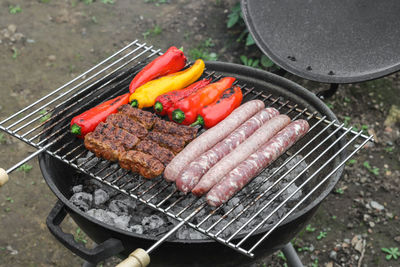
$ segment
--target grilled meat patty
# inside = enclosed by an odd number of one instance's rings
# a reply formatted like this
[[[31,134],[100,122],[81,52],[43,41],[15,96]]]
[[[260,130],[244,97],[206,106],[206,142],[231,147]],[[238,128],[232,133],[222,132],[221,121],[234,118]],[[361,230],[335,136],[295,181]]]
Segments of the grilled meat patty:
[[[163,133],[174,135],[179,137],[185,141],[187,143],[191,141],[195,138],[199,128],[182,125],[179,125],[173,122],[169,121],[161,120],[157,120],[154,125],[153,127],[153,131]]]
[[[123,105],[117,109],[119,112],[128,116],[134,120],[140,123],[147,129],[151,129],[155,123],[156,121],[160,120],[156,115],[150,112],[144,111],[140,109],[131,107],[130,105],[126,104],[127,105]]]
[[[142,152],[149,154],[153,156],[159,160],[165,165],[166,165],[173,159],[174,155],[171,151],[166,148],[162,147],[156,143],[152,141],[148,140],[143,140],[137,145],[135,149]]]
[[[159,145],[168,149],[175,153],[175,154],[180,152],[184,147],[186,142],[182,139],[176,136],[168,134],[156,132],[148,132],[150,133],[146,136],[145,140],[150,140],[155,142],[159,144]]]
[[[106,122],[114,125],[127,131],[132,134],[141,139],[145,137],[146,136],[148,132],[146,128],[140,123],[132,119],[127,115],[122,113],[115,113],[117,114],[112,114],[108,116]]]
[[[117,161],[121,153],[126,152],[122,144],[118,142],[110,140],[106,137],[95,132],[91,132],[86,135],[84,140],[84,144],[86,148],[94,153],[97,157],[105,159],[111,161]]]
[[[164,169],[164,165],[160,161],[154,157],[148,154],[139,151],[131,150],[121,153],[119,159],[119,163],[122,168],[130,170],[133,172],[137,172],[144,177],[150,179],[155,177],[161,175]]]
[[[100,122],[94,131],[94,133],[98,134],[103,136],[109,140],[113,141],[118,142],[123,145],[123,146],[126,150],[130,150],[133,149],[136,144],[140,141],[139,138],[125,130],[114,125],[110,123],[106,123]]]

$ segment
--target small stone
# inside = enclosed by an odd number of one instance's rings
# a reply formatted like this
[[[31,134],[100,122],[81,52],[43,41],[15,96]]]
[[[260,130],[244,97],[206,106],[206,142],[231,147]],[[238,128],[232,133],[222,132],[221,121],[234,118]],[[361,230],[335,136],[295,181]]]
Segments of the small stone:
[[[18,251],[14,249],[13,249],[11,245],[8,245],[6,248],[9,252],[10,250],[10,254],[13,255],[17,255],[18,253]]]
[[[399,243],[400,243],[400,236],[396,236],[395,238],[394,236],[394,240]]]
[[[347,226],[348,229],[351,229],[355,226],[351,223],[348,223]]]
[[[343,240],[345,243],[350,244],[350,239],[347,239],[347,238]]]
[[[371,228],[375,227],[375,223],[371,221],[370,223],[369,221],[369,225]]]
[[[371,201],[370,204],[370,206],[374,209],[378,210],[379,211],[384,210],[384,206],[375,201]]]
[[[16,25],[12,24],[10,24],[11,25],[8,25],[7,29],[9,29],[7,30],[13,34],[15,33],[17,28]]]
[[[49,55],[48,58],[49,61],[55,61],[56,60],[56,56],[54,55]]]
[[[330,262],[326,263],[325,267],[333,267],[334,266],[333,262]]]
[[[368,214],[364,214],[363,216],[363,220],[366,222],[370,220],[371,218],[372,217]]]
[[[26,39],[27,43],[31,44],[37,42],[33,39],[27,39],[27,41]]]
[[[333,259],[331,260],[336,260],[337,258],[337,252],[333,250],[332,250],[329,255],[329,258]]]
[[[394,105],[392,105],[389,111],[389,113],[387,117],[384,122],[384,125],[387,127],[391,127],[395,125],[396,123],[400,121],[400,109],[398,106]]]

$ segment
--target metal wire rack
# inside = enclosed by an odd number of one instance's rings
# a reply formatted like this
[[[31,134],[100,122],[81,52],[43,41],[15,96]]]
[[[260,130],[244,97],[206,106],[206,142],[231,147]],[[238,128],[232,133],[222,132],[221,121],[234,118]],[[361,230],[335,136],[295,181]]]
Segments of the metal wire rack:
[[[257,247],[272,234],[274,230],[292,216],[298,215],[314,200],[329,182],[330,177],[336,173],[345,163],[352,156],[368,142],[373,141],[372,137],[348,128],[336,121],[328,121],[324,115],[272,94],[259,88],[249,88],[239,80],[238,84],[244,91],[244,101],[261,98],[267,106],[273,106],[293,119],[307,119],[311,127],[306,136],[296,144],[255,179],[235,196],[236,201],[229,208],[225,205],[213,209],[207,205],[204,199],[182,194],[173,186],[160,177],[150,181],[117,167],[113,163],[96,159],[94,155],[87,156],[87,151],[82,142],[71,136],[68,131],[70,119],[86,109],[109,98],[114,97],[126,91],[127,86],[134,75],[148,59],[162,53],[158,50],[136,40],[69,82],[0,122],[0,129],[36,148],[36,152],[6,171],[9,173],[25,162],[43,152],[47,153],[101,182],[179,221],[176,226],[146,251],[151,252],[172,235],[179,228],[186,224],[207,236],[245,255],[252,257]],[[217,73],[207,70],[206,75],[216,80],[222,76]],[[261,235],[254,236],[262,229],[269,229]],[[296,184],[296,190],[288,192],[292,184]],[[243,221],[244,216],[251,216]],[[291,180],[286,179],[291,175]]]

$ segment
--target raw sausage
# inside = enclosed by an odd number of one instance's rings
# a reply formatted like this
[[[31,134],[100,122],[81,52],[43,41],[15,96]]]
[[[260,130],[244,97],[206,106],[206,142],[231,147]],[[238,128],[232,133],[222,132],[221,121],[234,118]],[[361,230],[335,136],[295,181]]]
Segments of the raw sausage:
[[[217,207],[224,203],[234,195],[238,191],[244,187],[252,178],[275,160],[295,143],[308,132],[309,124],[304,120],[298,120],[291,123],[265,144],[248,158],[231,171],[216,185],[208,192],[206,199],[209,205]]]
[[[196,196],[200,196],[206,193],[228,173],[258,149],[266,142],[282,129],[290,123],[290,118],[286,115],[279,115],[274,117],[266,122],[246,140],[211,168],[201,179],[192,191]]]
[[[177,188],[184,193],[191,191],[203,175],[205,173],[222,158],[233,150],[266,122],[273,117],[279,115],[279,111],[274,108],[267,108],[260,111],[239,127],[223,140],[197,158],[184,168],[180,175],[176,181]]]
[[[240,106],[236,109],[226,118],[218,124],[205,132],[186,146],[167,166],[164,173],[164,178],[168,181],[175,181],[178,177],[183,168],[200,155],[211,148],[217,143],[223,139],[244,122],[254,115],[256,113],[265,107],[265,103],[260,100],[252,100]]]

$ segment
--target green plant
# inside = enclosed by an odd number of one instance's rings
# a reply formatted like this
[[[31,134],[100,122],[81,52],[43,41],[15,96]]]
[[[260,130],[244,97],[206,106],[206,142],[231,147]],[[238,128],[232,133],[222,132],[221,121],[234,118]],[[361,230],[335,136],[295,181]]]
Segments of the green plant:
[[[101,0],[102,3],[107,4],[113,4],[116,2],[113,0]]]
[[[331,109],[335,108],[333,107],[335,106],[331,103],[326,103],[327,106]]]
[[[30,172],[33,167],[33,166],[30,165],[25,163],[26,164],[21,165],[18,169],[17,167],[17,171],[22,171],[26,173]]]
[[[399,248],[395,247],[396,248],[390,247],[392,248],[381,248],[382,251],[387,254],[386,256],[386,260],[391,260],[393,258],[395,260],[397,260],[399,256],[400,258],[400,253]]]
[[[303,247],[301,247],[297,248],[297,251],[300,252],[304,251],[308,251],[311,249],[309,247],[305,246]]]
[[[17,48],[13,47],[12,49],[13,53],[12,58],[13,59],[15,60],[18,56],[19,54]]]
[[[236,25],[243,29],[237,39],[237,42],[242,42],[240,41],[245,40],[245,46],[250,46],[255,44],[254,40],[252,36],[249,32],[245,25],[243,18],[243,17],[240,6],[240,2],[238,2],[232,7],[231,11],[228,16],[227,25],[228,29],[233,27]]]
[[[16,14],[22,12],[22,8],[18,5],[12,6],[14,5],[10,5],[9,8],[9,13],[12,14]]]
[[[345,127],[348,127],[349,123],[351,119],[352,118],[348,116],[344,116],[344,121],[343,122]]]
[[[344,101],[348,103],[352,102],[351,101],[351,99],[347,97],[344,97]]]
[[[80,242],[84,244],[86,244],[87,243],[86,236],[81,230],[82,229],[78,228],[76,230],[75,236],[75,240],[76,242]]]
[[[160,26],[156,25],[155,24],[154,28],[150,29],[147,31],[143,33],[142,34],[145,39],[149,36],[151,35],[154,36],[158,35],[162,33],[162,28]]]
[[[98,22],[97,18],[95,17],[97,16],[92,16],[91,19],[93,23],[97,24]]]
[[[287,261],[287,260],[283,252],[281,251],[280,250],[277,254],[277,257],[283,260],[283,261]]]
[[[332,217],[333,220],[336,220],[337,218],[336,214],[335,216],[334,214]]]
[[[320,231],[319,235],[316,237],[318,241],[319,240],[320,240],[326,237],[327,236],[327,232],[325,231]]]
[[[168,2],[168,0],[145,0],[146,3],[153,3],[157,6],[161,5],[162,4],[167,4]]]
[[[10,203],[14,203],[14,200],[10,197],[6,197],[6,200],[10,202]]]
[[[348,164],[350,166],[355,164],[356,162],[357,164],[357,160],[353,159],[351,159],[347,162],[347,166]]]
[[[84,4],[88,5],[93,3],[95,1],[93,0],[82,0]]]
[[[311,224],[308,224],[305,229],[306,229],[307,232],[313,232],[317,229],[316,228],[311,226]]]
[[[258,59],[247,58],[247,56],[243,55],[241,55],[240,58],[243,64],[243,65],[252,67],[257,68],[259,68],[259,64],[260,60]]]
[[[344,190],[341,188],[339,188],[335,190],[335,193],[340,194],[344,194]]]
[[[215,45],[213,42],[212,38],[209,38],[204,41],[204,46],[210,48],[210,47],[214,47]]]
[[[2,144],[6,143],[6,138],[4,134],[5,133],[0,133],[0,144]]]
[[[314,267],[318,267],[318,259],[315,259],[313,263],[311,263],[311,266]]]
[[[387,147],[383,149],[385,150],[385,151],[389,153],[393,152],[394,148],[395,147]]]
[[[379,171],[380,169],[376,167],[372,167],[368,161],[365,161],[363,164],[363,166],[369,170],[369,172],[370,172],[377,176],[379,175]]]
[[[40,0],[41,3],[49,3],[51,1],[49,0]]]

